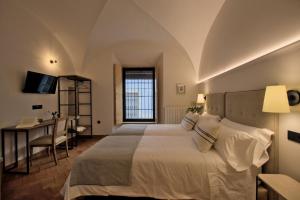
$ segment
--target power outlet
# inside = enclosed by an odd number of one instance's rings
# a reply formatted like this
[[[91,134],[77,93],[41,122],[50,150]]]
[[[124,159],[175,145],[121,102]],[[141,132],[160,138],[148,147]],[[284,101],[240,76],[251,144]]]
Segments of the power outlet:
[[[288,130],[288,140],[291,140],[295,142],[300,143],[300,133],[299,133],[292,131]]]
[[[32,110],[42,109],[43,107],[43,105],[32,105]]]

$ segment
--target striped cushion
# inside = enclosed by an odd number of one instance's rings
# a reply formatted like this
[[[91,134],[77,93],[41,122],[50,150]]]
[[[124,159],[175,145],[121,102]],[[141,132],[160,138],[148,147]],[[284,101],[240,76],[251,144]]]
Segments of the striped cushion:
[[[216,142],[217,138],[217,130],[219,127],[219,122],[208,120],[199,120],[195,127],[194,126],[194,131],[192,135],[193,139],[200,152],[205,152],[209,151],[213,144]]]
[[[199,118],[199,115],[196,113],[188,112],[182,120],[181,123],[182,127],[186,129],[187,130],[192,130],[195,125],[197,122]]]

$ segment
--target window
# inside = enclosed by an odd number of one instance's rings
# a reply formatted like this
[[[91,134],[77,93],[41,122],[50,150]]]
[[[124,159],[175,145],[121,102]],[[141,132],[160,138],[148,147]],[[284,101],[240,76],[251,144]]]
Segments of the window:
[[[155,120],[155,68],[123,68],[123,122],[154,122]]]

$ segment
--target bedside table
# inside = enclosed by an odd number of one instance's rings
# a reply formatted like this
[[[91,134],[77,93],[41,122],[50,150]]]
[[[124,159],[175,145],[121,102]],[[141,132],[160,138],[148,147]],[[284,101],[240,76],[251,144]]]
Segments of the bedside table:
[[[280,174],[259,174],[258,177],[259,181],[260,180],[268,186],[275,192],[283,197],[288,200],[300,200],[300,183],[297,181],[286,175]]]

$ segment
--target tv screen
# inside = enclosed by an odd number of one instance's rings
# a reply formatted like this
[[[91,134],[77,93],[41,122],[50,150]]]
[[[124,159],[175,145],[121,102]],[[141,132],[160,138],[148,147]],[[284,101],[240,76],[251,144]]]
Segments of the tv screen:
[[[29,71],[28,70],[26,79],[25,84],[23,91],[25,93],[31,93],[50,94],[55,94],[57,82],[57,77],[39,73]]]

